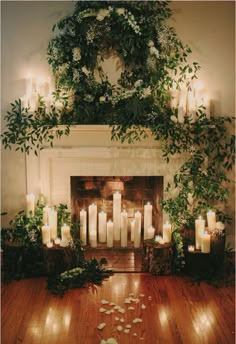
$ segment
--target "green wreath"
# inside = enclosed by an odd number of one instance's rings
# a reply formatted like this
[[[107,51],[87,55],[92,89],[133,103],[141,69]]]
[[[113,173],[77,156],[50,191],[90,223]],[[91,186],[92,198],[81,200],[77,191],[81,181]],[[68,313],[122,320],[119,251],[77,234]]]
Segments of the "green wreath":
[[[70,90],[70,107],[63,113],[62,122],[72,124],[124,124],[128,127],[135,125],[146,127],[153,118],[153,113],[171,113],[168,106],[169,90],[174,84],[178,84],[186,79],[186,71],[194,77],[198,67],[197,63],[192,66],[187,64],[186,56],[192,51],[187,46],[183,46],[176,36],[174,29],[167,26],[166,21],[171,14],[167,1],[140,1],[136,2],[118,1],[78,1],[73,14],[59,21],[54,30],[58,34],[49,42],[48,53],[48,60],[56,77],[58,87],[63,89]],[[113,53],[117,54],[122,62],[123,70],[117,85],[112,85],[109,81],[100,64],[104,59]],[[179,74],[178,78],[174,81],[173,76]]]

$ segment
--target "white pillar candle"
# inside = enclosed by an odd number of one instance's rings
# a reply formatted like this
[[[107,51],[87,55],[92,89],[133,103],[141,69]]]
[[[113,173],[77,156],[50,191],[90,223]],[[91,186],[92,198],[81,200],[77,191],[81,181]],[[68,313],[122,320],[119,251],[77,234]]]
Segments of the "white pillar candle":
[[[42,242],[45,246],[49,241],[50,243],[50,227],[47,225],[43,225],[41,229],[42,233]]]
[[[82,245],[87,245],[87,213],[83,208],[80,212],[80,240],[82,241]]]
[[[97,246],[97,205],[93,204],[92,204],[90,205],[89,206],[89,242],[92,248]]]
[[[186,114],[186,109],[187,95],[187,91],[188,90],[184,89],[180,91],[180,96],[178,110],[178,121],[179,123],[183,123],[184,122],[184,118]]]
[[[114,229],[113,223],[110,219],[107,223],[107,247],[113,247],[113,237],[114,235],[113,230],[114,232],[113,228]]]
[[[49,214],[49,218],[48,222],[50,227],[51,233],[51,239],[54,240],[57,238],[57,211],[53,210],[52,210],[47,214]]]
[[[149,226],[147,230],[147,239],[153,239],[154,237],[155,232],[155,228],[153,226]]]
[[[70,227],[66,224],[64,224],[61,228],[61,235],[62,241],[67,240],[68,242],[71,238],[70,231]]]
[[[203,232],[205,233],[201,234],[201,251],[204,253],[210,253],[210,236],[207,232]]]
[[[205,219],[204,221],[200,215],[199,218],[195,220],[195,243],[196,249],[201,249],[201,234],[203,234],[205,229]]]
[[[152,209],[153,209],[152,205],[148,202],[145,206],[144,204],[144,240],[148,239],[148,229],[151,225],[152,227]]]
[[[133,243],[134,239],[134,233],[135,223],[135,219],[131,221],[131,240]]]
[[[216,213],[213,211],[209,210],[207,213],[207,221],[209,230],[214,230],[216,227]]]
[[[32,194],[27,194],[26,197],[26,213],[28,217],[33,216],[34,216],[35,202],[35,198],[34,194],[30,193]]]
[[[140,211],[137,211],[135,214],[135,220],[134,237],[134,246],[135,248],[139,248],[140,247],[141,239],[141,215]]]
[[[106,242],[106,238],[107,224],[106,226],[107,220],[107,214],[103,211],[101,211],[98,216],[98,232],[99,242],[104,243]]]
[[[121,194],[118,192],[117,192],[113,194],[113,215],[114,233],[114,240],[120,240],[120,223],[121,205]]]
[[[126,211],[124,209],[121,213],[121,247],[127,247],[128,231],[128,215]]]
[[[170,225],[167,221],[163,226],[163,239],[165,243],[167,243],[171,242],[171,236],[172,232],[171,223]]]
[[[51,209],[47,204],[43,209],[43,224],[48,224],[49,222],[49,213],[51,210]]]

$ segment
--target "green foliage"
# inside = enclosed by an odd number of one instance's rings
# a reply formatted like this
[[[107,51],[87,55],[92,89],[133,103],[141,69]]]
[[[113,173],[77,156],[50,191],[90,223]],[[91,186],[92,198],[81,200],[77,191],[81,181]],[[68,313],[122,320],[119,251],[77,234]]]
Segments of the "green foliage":
[[[92,283],[98,285],[102,284],[102,281],[112,275],[112,271],[103,268],[102,265],[106,264],[107,262],[105,258],[102,258],[99,262],[95,258],[88,261],[84,260],[80,265],[80,266],[68,271],[66,271],[56,276],[49,276],[48,283],[47,287],[50,292],[57,295],[62,295],[68,290],[74,288],[78,288],[85,287],[88,283]]]

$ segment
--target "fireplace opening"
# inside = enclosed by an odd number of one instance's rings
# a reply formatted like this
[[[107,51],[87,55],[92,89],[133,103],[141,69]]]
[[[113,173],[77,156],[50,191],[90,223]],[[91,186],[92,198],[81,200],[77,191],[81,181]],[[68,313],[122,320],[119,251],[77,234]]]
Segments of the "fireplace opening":
[[[114,216],[114,193],[120,193],[120,210],[127,212],[127,247],[132,247],[131,236],[132,228],[132,221],[135,220],[136,212],[141,212],[141,242],[145,237],[144,229],[145,225],[145,205],[149,204],[152,205],[151,219],[154,235],[162,233],[162,228],[163,220],[161,208],[158,201],[163,197],[163,176],[71,176],[71,207],[73,219],[81,220],[81,211],[85,211],[86,221],[86,244],[97,248],[101,243],[105,248],[108,241],[100,240],[99,227],[99,212],[106,212],[106,221],[115,221]],[[96,237],[97,243],[95,246],[91,245],[91,240],[89,230],[89,207],[96,204]],[[119,246],[121,238],[114,235],[114,243]]]

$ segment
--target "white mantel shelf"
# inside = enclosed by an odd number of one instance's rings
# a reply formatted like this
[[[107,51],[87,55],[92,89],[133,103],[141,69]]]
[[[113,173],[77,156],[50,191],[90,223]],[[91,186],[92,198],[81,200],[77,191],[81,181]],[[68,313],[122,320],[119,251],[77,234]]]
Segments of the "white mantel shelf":
[[[144,129],[148,136],[146,139],[142,138],[141,137],[141,141],[137,141],[130,144],[127,142],[122,143],[116,140],[111,140],[111,134],[112,128],[108,125],[75,125],[70,127],[70,133],[68,137],[64,135],[59,139],[54,139],[54,148],[58,148],[61,147],[65,148],[82,147],[118,147],[122,148],[127,147],[131,148],[136,147],[149,147],[161,149],[161,144],[159,141],[155,141],[151,133],[150,129]],[[62,130],[66,128],[66,126],[59,126],[56,128],[52,129],[53,132],[59,129]],[[50,147],[46,145],[43,147],[47,148]]]

